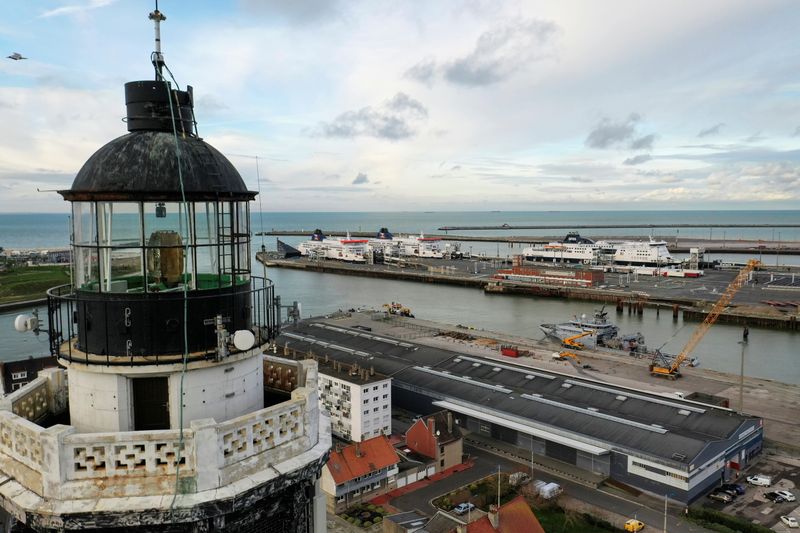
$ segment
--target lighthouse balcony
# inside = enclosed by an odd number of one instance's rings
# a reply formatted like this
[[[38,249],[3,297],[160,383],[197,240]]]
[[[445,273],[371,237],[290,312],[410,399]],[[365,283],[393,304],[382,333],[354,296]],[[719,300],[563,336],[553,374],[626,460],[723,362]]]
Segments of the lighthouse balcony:
[[[318,369],[315,361],[296,361],[270,356],[262,356],[266,400],[264,408],[221,422],[211,418],[187,420],[184,429],[85,433],[68,423],[68,369],[48,369],[40,372],[38,378],[0,401],[0,497],[9,502],[14,518],[34,529],[74,528],[90,516],[93,527],[115,527],[165,523],[193,523],[236,512],[250,501],[280,493],[291,484],[301,482],[312,488],[332,444],[326,416],[318,411]]]

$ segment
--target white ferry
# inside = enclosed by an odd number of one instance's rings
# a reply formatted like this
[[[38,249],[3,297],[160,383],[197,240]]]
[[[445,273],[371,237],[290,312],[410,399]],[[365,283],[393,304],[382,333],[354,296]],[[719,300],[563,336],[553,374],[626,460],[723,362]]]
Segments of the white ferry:
[[[523,249],[522,254],[526,260],[592,264],[611,263],[634,265],[640,265],[665,266],[677,263],[670,254],[664,241],[656,241],[651,238],[647,241],[595,241],[581,236],[576,232],[569,232],[564,240],[536,245]]]
[[[404,257],[417,257],[441,259],[445,256],[441,244],[442,239],[439,237],[425,237],[422,233],[418,236],[393,236],[386,227],[380,229],[375,238],[369,240],[369,246],[371,250],[381,253],[385,256]]]
[[[301,255],[316,259],[330,259],[355,263],[365,263],[368,250],[368,245],[369,241],[366,239],[353,239],[348,236],[345,238],[327,238],[318,228],[312,235],[310,240],[302,243],[297,248]]]

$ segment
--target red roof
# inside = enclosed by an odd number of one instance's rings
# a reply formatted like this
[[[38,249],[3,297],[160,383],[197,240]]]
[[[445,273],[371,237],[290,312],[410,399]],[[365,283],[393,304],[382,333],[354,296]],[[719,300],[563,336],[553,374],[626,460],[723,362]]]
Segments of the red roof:
[[[386,436],[380,435],[357,444],[353,444],[345,447],[340,451],[331,451],[327,466],[336,484],[338,485],[381,469],[399,463],[400,459]],[[356,456],[357,446],[361,454]]]
[[[467,526],[467,533],[544,533],[544,530],[530,507],[521,494],[505,504],[501,506],[499,514],[499,529],[494,529],[487,515]]]

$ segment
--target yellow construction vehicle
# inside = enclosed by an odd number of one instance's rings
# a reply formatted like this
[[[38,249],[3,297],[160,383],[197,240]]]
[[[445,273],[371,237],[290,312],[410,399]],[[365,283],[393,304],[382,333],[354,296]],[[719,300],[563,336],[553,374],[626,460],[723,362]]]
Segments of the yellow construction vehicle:
[[[576,353],[568,351],[563,351],[559,352],[554,352],[552,355],[552,359],[562,361],[570,359],[574,360],[576,364],[580,365],[581,363],[579,357]]]
[[[590,330],[562,339],[562,344],[567,347],[579,350],[585,348],[585,345],[577,340],[588,335],[591,335],[595,333],[595,330]]]
[[[729,284],[720,298],[714,305],[701,325],[696,329],[687,343],[677,356],[671,359],[657,351],[649,367],[650,375],[665,377],[673,380],[680,377],[680,366],[702,339],[706,333],[715,322],[721,313],[731,302],[738,291],[745,283],[750,273],[762,264],[757,260],[751,259],[747,264],[738,274],[734,280]]]

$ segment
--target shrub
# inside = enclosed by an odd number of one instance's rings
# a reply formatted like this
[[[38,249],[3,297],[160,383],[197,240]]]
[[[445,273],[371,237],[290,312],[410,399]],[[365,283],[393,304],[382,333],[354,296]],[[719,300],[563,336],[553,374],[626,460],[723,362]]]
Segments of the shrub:
[[[353,523],[355,520],[355,518],[351,516],[345,516],[345,520],[349,522],[349,523]]]
[[[364,523],[363,521],[362,527],[366,528],[371,526],[373,525],[372,521],[368,520],[367,519]]]
[[[378,516],[374,519],[374,523],[377,524],[381,523],[383,521],[383,517],[382,516]]]
[[[384,508],[380,506],[376,507],[375,511],[380,514],[385,514],[386,512]]]
[[[355,522],[354,520],[353,525],[357,527],[361,527],[362,523],[360,519],[355,519]]]
[[[371,511],[375,511],[376,507],[374,504],[370,504],[368,505],[367,506],[367,510]]]

